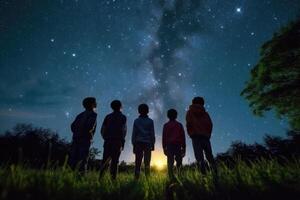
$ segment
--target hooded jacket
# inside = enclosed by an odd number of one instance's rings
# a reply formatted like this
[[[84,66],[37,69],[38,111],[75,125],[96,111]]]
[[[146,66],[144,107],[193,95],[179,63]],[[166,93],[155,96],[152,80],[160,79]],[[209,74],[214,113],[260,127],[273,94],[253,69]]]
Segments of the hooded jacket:
[[[155,137],[154,124],[152,119],[151,119],[147,116],[139,116],[134,122],[132,134],[132,144],[134,145],[138,142],[148,143],[149,144],[154,145],[155,141]]]
[[[187,131],[189,135],[191,138],[199,136],[202,137],[210,138],[211,137],[212,129],[213,125],[210,117],[203,106],[198,104],[193,104],[191,105],[190,105],[189,109],[186,115],[186,123]]]
[[[170,120],[170,121],[164,124],[163,131],[162,141],[163,149],[164,149],[170,144],[179,145],[184,148],[185,148],[186,144],[185,139],[185,133],[182,124],[175,120]]]

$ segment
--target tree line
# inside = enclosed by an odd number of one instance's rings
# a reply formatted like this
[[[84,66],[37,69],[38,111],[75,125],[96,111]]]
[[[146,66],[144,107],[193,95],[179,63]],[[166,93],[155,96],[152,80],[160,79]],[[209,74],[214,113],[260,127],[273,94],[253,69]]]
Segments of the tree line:
[[[15,164],[23,164],[29,167],[37,168],[46,167],[51,165],[51,167],[60,166],[67,164],[70,150],[72,144],[66,140],[61,138],[58,133],[50,129],[46,129],[41,127],[36,127],[31,124],[18,124],[10,130],[8,130],[3,134],[0,135],[0,165]],[[95,166],[97,161],[96,156],[99,152],[97,148],[91,148],[90,154],[90,158],[91,166]]]
[[[71,145],[67,140],[61,138],[58,133],[50,129],[46,129],[41,127],[36,127],[31,124],[17,124],[15,127],[0,135],[0,165],[21,164],[28,167],[37,168],[56,167],[66,165],[68,162],[68,156],[70,151]],[[234,165],[237,160],[242,160],[250,163],[262,159],[275,159],[284,164],[285,161],[300,158],[300,135],[294,131],[289,131],[286,137],[284,137],[265,135],[263,144],[256,143],[254,144],[249,144],[239,141],[234,141],[226,152],[218,154],[215,158],[217,162],[222,162],[228,165]],[[101,161],[97,159],[97,155],[101,152],[96,148],[91,148],[89,163],[92,168],[97,168]],[[126,163],[122,162],[120,166],[121,170],[126,170]]]

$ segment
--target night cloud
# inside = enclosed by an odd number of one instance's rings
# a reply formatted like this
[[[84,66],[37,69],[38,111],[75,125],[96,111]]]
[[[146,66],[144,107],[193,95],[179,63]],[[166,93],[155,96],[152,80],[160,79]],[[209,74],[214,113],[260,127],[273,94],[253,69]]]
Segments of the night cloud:
[[[5,84],[1,86],[0,91],[2,95],[0,97],[0,102],[3,104],[25,106],[33,107],[44,106],[57,106],[58,104],[65,103],[69,96],[74,92],[75,88],[67,84],[57,84],[56,82],[52,82],[48,80],[36,79],[32,80],[20,80],[17,84],[11,85],[7,85]]]

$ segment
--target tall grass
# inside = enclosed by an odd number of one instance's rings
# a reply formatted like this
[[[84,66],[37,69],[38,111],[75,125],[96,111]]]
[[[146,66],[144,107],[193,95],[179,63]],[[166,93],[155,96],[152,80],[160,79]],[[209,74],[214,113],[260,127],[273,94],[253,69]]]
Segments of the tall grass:
[[[229,168],[223,164],[218,165],[218,176],[213,176],[212,172],[204,175],[193,169],[186,170],[178,177],[176,181],[170,181],[165,172],[153,172],[151,176],[147,179],[142,176],[140,180],[136,181],[131,173],[120,173],[116,181],[111,180],[107,174],[99,182],[98,177],[98,172],[92,171],[83,176],[65,167],[57,169],[35,170],[13,165],[0,168],[0,199],[40,199],[44,200],[51,199],[62,199],[66,200],[81,199],[103,199],[107,200],[122,199],[145,199],[149,200],[170,199],[281,199],[285,200],[290,199],[299,199],[300,195],[300,161],[288,162],[284,165],[280,164],[274,161],[261,161],[250,164],[250,165],[240,161],[235,167]]]

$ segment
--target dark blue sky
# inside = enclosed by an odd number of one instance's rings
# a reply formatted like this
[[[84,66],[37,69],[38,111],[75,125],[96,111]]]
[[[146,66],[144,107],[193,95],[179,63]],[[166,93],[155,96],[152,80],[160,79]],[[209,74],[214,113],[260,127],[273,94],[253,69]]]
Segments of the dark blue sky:
[[[69,125],[77,114],[82,111],[81,102],[85,96],[95,96],[98,101],[98,127],[93,145],[101,150],[103,141],[100,137],[99,128],[105,115],[110,112],[109,104],[112,99],[120,99],[124,105],[124,112],[128,118],[128,131],[126,147],[121,159],[132,161],[132,148],[130,142],[132,122],[137,116],[137,105],[144,102],[149,103],[156,128],[157,141],[155,157],[160,155],[162,123],[166,121],[166,111],[173,106],[179,111],[179,120],[184,123],[185,111],[194,96],[205,96],[206,106],[214,122],[212,142],[214,153],[225,151],[233,140],[241,140],[248,143],[260,142],[266,133],[283,136],[288,128],[286,121],[277,119],[269,112],[263,119],[253,116],[246,101],[239,95],[250,75],[250,70],[258,62],[260,46],[272,37],[273,33],[292,20],[299,16],[300,0],[230,0],[182,1],[181,5],[175,3],[180,1],[170,0],[163,4],[159,1],[135,0],[42,0],[0,0],[0,128],[2,132],[21,122],[28,123],[57,130],[61,136],[70,139],[71,135]],[[188,144],[188,153],[184,161],[193,161],[192,147]]]

